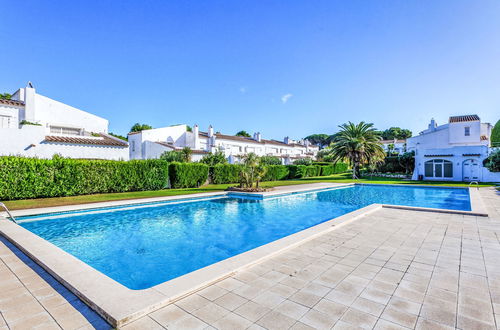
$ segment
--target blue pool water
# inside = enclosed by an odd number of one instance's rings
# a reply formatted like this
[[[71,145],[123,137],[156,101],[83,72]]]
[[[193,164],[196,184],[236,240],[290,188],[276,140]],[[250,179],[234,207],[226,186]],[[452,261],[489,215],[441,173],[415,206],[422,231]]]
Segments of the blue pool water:
[[[23,227],[47,240],[122,284],[131,289],[145,289],[198,269],[363,207],[375,203],[463,210],[471,210],[468,189],[429,188],[357,185],[352,187],[300,193],[264,199],[237,197],[220,197],[198,201],[193,200],[182,203],[162,203],[133,207],[120,207],[82,212],[73,212],[55,215],[20,218]]]

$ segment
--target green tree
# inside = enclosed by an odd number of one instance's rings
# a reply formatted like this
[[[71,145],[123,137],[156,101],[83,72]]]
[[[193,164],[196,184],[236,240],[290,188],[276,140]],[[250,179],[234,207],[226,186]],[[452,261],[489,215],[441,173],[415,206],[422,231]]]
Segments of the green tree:
[[[331,146],[332,150],[331,156],[334,162],[345,161],[349,162],[353,170],[352,174],[353,180],[359,176],[360,166],[367,164],[374,164],[382,161],[385,156],[385,153],[381,144],[380,143],[380,137],[377,135],[372,123],[361,122],[357,124],[349,122],[339,126],[340,130]]]
[[[304,138],[307,140],[316,145],[317,145],[322,149],[326,147],[330,144],[331,140],[331,136],[326,134],[313,134],[306,137]]]
[[[240,131],[235,134],[235,136],[247,137],[251,137],[251,136],[247,131],[243,130]]]
[[[500,172],[500,149],[499,149],[490,154],[487,158],[483,160],[483,164],[489,171],[494,172]]]
[[[494,146],[500,146],[500,120],[498,120],[495,125],[492,131],[491,136],[491,145]]]
[[[136,123],[131,127],[130,132],[140,132],[140,131],[152,129],[152,126],[145,124]]]
[[[262,163],[260,158],[254,153],[249,153],[242,157],[243,162],[243,166],[240,175],[240,188],[252,188],[255,182],[256,187],[259,188],[259,183],[262,179],[267,171],[267,167]]]
[[[201,159],[200,163],[208,164],[206,165],[213,166],[219,164],[226,164],[227,160],[223,152],[219,151],[213,153],[210,152]]]
[[[185,162],[191,162],[192,158],[192,152],[191,148],[187,147],[184,147],[180,152],[184,163]]]
[[[412,151],[410,152],[406,152],[400,155],[398,155],[398,159],[399,163],[405,170],[405,174],[411,173],[414,168],[415,162],[415,153],[416,152]]]
[[[386,140],[401,139],[406,139],[412,136],[412,132],[411,131],[407,129],[403,129],[399,127],[392,127],[388,129],[387,129],[381,133],[382,139]]]
[[[282,163],[280,158],[273,156],[262,156],[260,159],[261,163],[265,165],[281,165]]]
[[[12,96],[11,94],[7,93],[0,93],[0,99],[5,99],[10,100]]]

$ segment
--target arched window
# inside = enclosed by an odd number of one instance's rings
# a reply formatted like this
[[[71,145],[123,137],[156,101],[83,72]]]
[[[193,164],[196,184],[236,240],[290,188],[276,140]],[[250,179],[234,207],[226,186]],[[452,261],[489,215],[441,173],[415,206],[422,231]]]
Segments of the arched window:
[[[440,159],[430,160],[425,162],[425,177],[434,178],[453,178],[453,164],[451,161]]]

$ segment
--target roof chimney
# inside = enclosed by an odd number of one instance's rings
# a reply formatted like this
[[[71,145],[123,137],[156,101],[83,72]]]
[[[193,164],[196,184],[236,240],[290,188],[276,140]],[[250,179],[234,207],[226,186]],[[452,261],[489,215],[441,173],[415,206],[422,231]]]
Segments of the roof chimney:
[[[290,144],[290,139],[287,135],[284,139],[284,143],[286,144]]]
[[[433,117],[430,122],[428,128],[430,129],[428,130],[434,131],[437,126],[437,124],[434,119]]]
[[[259,142],[261,142],[261,134],[260,132],[256,132],[255,134],[254,132],[253,139]]]
[[[214,135],[214,131],[212,126],[211,124],[208,128],[208,137],[212,137]]]

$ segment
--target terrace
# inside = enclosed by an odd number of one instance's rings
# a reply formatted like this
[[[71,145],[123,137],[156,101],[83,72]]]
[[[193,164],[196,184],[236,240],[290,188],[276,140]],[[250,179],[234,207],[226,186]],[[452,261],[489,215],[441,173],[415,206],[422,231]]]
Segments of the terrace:
[[[500,210],[497,192],[492,188],[483,188],[478,190],[489,217],[385,208],[377,209],[365,215],[349,219],[333,229],[318,234],[314,238],[214,283],[123,326],[124,329],[199,328],[215,327],[220,329],[257,328],[277,329],[290,328],[337,328],[352,327],[375,328],[496,328],[500,299],[500,268],[496,262],[500,247],[497,236],[500,231]],[[0,299],[0,327],[27,328],[34,324],[51,328],[109,328],[108,324],[60,284],[3,238],[0,244],[1,274],[0,287],[3,293]]]

